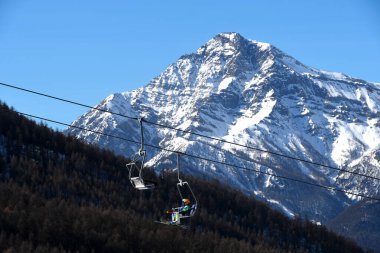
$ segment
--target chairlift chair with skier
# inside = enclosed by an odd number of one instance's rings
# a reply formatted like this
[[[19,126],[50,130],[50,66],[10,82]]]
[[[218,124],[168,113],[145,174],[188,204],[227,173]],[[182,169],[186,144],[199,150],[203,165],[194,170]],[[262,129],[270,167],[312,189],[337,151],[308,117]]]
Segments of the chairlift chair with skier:
[[[156,221],[159,223],[169,225],[174,225],[179,226],[183,228],[187,228],[188,227],[181,224],[181,219],[192,218],[196,212],[198,207],[198,203],[196,198],[188,182],[180,180],[180,172],[179,153],[175,153],[177,154],[177,171],[178,179],[177,188],[181,201],[181,205],[178,207],[173,207],[170,211],[166,211],[166,214],[171,214],[171,220],[161,221]]]

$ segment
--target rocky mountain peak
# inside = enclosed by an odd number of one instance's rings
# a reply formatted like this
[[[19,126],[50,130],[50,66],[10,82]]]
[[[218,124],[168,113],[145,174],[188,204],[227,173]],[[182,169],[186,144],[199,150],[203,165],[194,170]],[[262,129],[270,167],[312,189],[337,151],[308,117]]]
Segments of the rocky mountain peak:
[[[198,55],[204,56],[207,60],[214,57],[219,57],[223,60],[227,60],[233,58],[250,58],[251,62],[253,57],[260,58],[257,54],[267,51],[271,48],[271,45],[267,43],[263,43],[249,40],[237,33],[230,33],[220,33],[215,36],[204,45],[197,50]]]
[[[238,51],[248,43],[250,42],[238,33],[229,32],[227,33],[220,33],[215,36],[199,49],[198,52],[207,53],[211,53],[217,51],[229,50],[234,51]]]

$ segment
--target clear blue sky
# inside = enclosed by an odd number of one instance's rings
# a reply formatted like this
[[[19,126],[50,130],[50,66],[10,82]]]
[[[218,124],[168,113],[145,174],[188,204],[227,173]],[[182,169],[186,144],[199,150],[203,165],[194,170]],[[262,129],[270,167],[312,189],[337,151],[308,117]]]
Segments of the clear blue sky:
[[[116,0],[109,1],[87,0],[67,0],[63,1],[41,0],[0,0],[0,82],[13,84],[88,104],[95,105],[111,93],[131,90],[144,85],[182,55],[194,51],[219,32],[231,31],[238,32],[247,38],[271,43],[307,65],[321,69],[340,72],[369,81],[380,82],[380,0],[333,0],[307,1],[303,0],[251,1],[198,0],[186,1],[138,1]],[[6,88],[0,86],[0,99],[21,111],[70,123],[86,110],[30,95]]]

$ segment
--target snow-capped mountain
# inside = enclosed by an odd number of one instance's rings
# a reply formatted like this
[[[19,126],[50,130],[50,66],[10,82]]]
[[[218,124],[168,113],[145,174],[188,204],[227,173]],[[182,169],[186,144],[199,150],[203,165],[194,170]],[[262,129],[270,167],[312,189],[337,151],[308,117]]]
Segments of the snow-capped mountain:
[[[378,176],[379,163],[373,164],[371,159],[375,159],[380,143],[380,85],[353,78],[343,74],[323,71],[308,67],[270,44],[249,40],[236,33],[220,33],[194,52],[183,56],[145,86],[136,90],[113,94],[99,104],[98,108],[136,117],[142,117],[148,121],[214,137],[319,163]],[[373,195],[378,194],[380,182],[325,168],[192,135],[144,123],[145,142],[151,144],[248,168],[342,189]],[[332,218],[357,200],[353,196],[262,174],[194,159],[182,157],[183,170],[194,175],[213,177],[230,184],[248,194],[255,195],[291,216],[298,214],[323,223]],[[75,121],[74,125],[122,137],[130,137],[137,141],[140,137],[138,121],[95,110],[91,110]],[[66,132],[88,142],[108,148],[128,157],[137,151],[138,146],[117,139],[71,128]],[[172,153],[148,148],[148,165],[155,165],[156,170],[174,168],[174,157]]]

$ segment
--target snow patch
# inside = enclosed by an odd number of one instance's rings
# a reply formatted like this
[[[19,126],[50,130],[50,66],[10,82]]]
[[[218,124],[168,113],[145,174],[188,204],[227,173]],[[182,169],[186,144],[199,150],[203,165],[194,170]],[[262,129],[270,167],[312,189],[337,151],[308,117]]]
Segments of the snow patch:
[[[368,93],[367,89],[363,88],[360,88],[356,90],[356,96],[359,101],[362,97],[364,99],[369,109],[373,112],[378,112],[378,107],[374,101],[372,100],[368,94]]]
[[[233,126],[231,126],[228,132],[227,140],[233,140],[234,138],[232,137],[241,135],[244,131],[245,130],[253,126],[258,124],[263,120],[268,117],[273,110],[274,107],[276,103],[276,100],[272,97],[274,93],[274,89],[271,89],[266,95],[262,102],[260,106],[259,105],[260,109],[257,113],[254,113],[251,109],[243,110],[242,111],[242,117],[238,118]]]
[[[265,51],[267,50],[272,46],[268,43],[260,42],[256,42],[257,45],[260,51]]]
[[[263,64],[262,63],[261,70],[265,72],[266,71],[267,71],[274,65],[274,61],[271,57],[267,57]]]
[[[218,93],[223,90],[227,89],[228,87],[235,79],[234,77],[228,77],[224,79],[223,79],[221,83],[219,84],[218,89]]]
[[[338,72],[333,72],[321,70],[319,70],[319,72],[332,79],[340,80],[345,81],[350,78],[350,77],[342,73]]]
[[[331,97],[343,97],[349,99],[356,100],[357,97],[356,94],[355,86],[346,84],[346,83],[334,81],[324,81],[324,82],[314,79],[314,82],[321,88],[326,90]]]
[[[281,58],[281,60],[282,62],[291,69],[300,74],[317,74],[317,72],[312,69],[305,66],[293,58],[289,56],[286,55]]]
[[[267,201],[274,204],[278,206],[290,217],[294,217],[295,215],[295,214],[279,202],[279,201],[271,199],[268,199]]]
[[[330,123],[335,123],[338,135],[334,141],[332,145],[332,154],[331,156],[335,163],[341,166],[348,161],[353,160],[352,154],[360,150],[360,146],[358,146],[358,142],[362,145],[361,149],[366,150],[376,148],[380,143],[380,128],[376,127],[378,123],[378,119],[372,119],[368,120],[366,124],[347,123],[333,118],[328,117]]]

